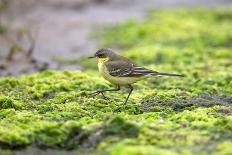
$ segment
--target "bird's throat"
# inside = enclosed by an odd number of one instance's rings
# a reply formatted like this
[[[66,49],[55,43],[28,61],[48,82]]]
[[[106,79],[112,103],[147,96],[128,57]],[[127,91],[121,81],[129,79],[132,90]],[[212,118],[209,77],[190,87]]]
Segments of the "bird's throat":
[[[100,58],[98,59],[99,63],[103,63],[108,61],[110,59],[107,57],[105,58]]]

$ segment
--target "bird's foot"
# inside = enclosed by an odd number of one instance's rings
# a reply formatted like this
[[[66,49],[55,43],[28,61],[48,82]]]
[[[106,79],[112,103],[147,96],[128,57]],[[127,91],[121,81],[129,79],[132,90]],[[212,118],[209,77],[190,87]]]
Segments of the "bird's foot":
[[[103,91],[101,94],[102,94],[103,99],[108,100],[110,100],[110,98],[104,95]]]
[[[106,96],[105,97],[104,91],[100,90],[99,90],[97,91],[96,91],[90,94],[91,96],[95,96],[99,94],[101,94],[103,98],[103,99],[108,100],[110,99]]]

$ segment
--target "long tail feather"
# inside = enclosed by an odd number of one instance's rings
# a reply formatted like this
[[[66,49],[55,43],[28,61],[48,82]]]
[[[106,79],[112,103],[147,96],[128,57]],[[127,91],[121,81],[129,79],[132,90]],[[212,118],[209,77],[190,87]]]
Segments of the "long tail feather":
[[[128,76],[132,77],[135,76],[135,77],[138,76],[148,77],[155,76],[172,76],[183,77],[185,76],[180,74],[164,73],[160,73],[152,70],[137,66],[138,67],[134,67],[132,71],[125,75]]]
[[[167,76],[171,76],[184,77],[184,75],[178,74],[164,73],[158,73],[158,75]]]

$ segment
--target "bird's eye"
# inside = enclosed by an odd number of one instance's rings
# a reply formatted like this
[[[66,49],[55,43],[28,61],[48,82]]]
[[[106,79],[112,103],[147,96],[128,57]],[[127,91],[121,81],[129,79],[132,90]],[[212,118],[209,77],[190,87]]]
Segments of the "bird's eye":
[[[99,57],[101,58],[105,56],[104,55],[103,53],[99,53],[98,56]]]

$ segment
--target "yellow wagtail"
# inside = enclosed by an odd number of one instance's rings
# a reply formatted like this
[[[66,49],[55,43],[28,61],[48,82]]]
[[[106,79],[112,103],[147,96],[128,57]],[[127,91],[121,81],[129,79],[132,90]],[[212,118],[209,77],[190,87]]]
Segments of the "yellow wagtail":
[[[88,58],[98,58],[98,68],[100,73],[105,79],[111,83],[116,85],[117,86],[115,89],[99,90],[95,92],[92,93],[92,95],[95,94],[95,95],[102,94],[102,95],[106,100],[107,98],[104,94],[104,92],[111,91],[119,91],[121,86],[125,86],[129,87],[130,90],[128,95],[125,101],[125,105],[126,104],[133,90],[133,88],[132,84],[140,80],[151,77],[156,76],[174,76],[183,77],[183,75],[177,74],[161,73],[148,69],[135,65],[132,61],[125,57],[119,55],[114,52],[110,49],[106,48],[101,48],[96,52],[94,56]]]

